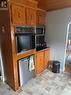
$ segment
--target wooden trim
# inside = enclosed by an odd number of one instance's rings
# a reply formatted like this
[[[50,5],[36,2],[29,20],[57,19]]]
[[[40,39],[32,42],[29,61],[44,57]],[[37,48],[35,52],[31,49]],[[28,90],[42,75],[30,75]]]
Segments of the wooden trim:
[[[6,11],[7,10],[8,12],[8,8],[0,8],[0,11]]]
[[[32,0],[25,0],[30,2],[33,3],[38,4],[38,1]],[[11,2],[18,3],[11,0],[8,2]],[[20,0],[19,1],[19,2],[21,5]],[[24,4],[24,3],[23,2],[23,4]]]
[[[12,50],[13,63],[13,67],[14,79],[14,87],[13,88],[15,91],[18,90],[19,86],[19,82],[18,69],[18,65],[16,59],[16,50],[15,37],[14,35],[15,29],[14,27],[11,27],[11,38]]]
[[[47,11],[39,8],[37,8],[37,12],[38,11],[46,12]]]
[[[34,3],[39,3],[37,1],[33,0],[27,0]]]
[[[67,8],[71,8],[71,6],[68,6],[59,8],[49,9],[45,10],[48,12],[52,11],[61,10]]]
[[[29,52],[29,51],[26,53],[20,54],[16,56],[16,60],[20,60],[21,59],[32,55],[36,53],[35,49],[33,49],[33,50]]]
[[[24,7],[31,8],[36,10],[37,6],[36,7],[32,7],[24,4],[17,3],[13,1],[9,2],[12,4],[18,5]]]
[[[21,24],[23,25],[15,24],[12,23],[11,26],[18,27],[27,27],[26,23],[25,25]],[[34,29],[36,25],[28,25],[28,27],[34,27]]]
[[[43,9],[47,11],[60,10],[58,9],[69,8],[71,7],[71,0],[35,0],[38,1],[38,7]]]

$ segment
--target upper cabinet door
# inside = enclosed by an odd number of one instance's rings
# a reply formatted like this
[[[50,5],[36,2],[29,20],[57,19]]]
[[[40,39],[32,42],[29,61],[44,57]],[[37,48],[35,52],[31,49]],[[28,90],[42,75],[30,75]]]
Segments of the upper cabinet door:
[[[12,13],[11,16],[13,25],[14,24],[21,25],[25,25],[25,8],[17,5],[13,4],[11,9]]]
[[[36,24],[36,10],[31,8],[26,8],[26,24],[30,26],[35,26]]]
[[[45,25],[45,20],[46,12],[41,10],[37,10],[37,25]]]

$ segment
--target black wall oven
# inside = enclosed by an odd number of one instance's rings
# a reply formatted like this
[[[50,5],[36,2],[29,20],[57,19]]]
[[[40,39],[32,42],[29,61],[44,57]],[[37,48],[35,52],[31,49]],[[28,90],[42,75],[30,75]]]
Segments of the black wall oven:
[[[17,53],[21,53],[35,48],[35,36],[34,29],[31,27],[18,27],[17,26],[15,35],[16,37],[16,41]]]
[[[44,49],[46,47],[45,36],[45,27],[43,26],[41,27],[36,27],[36,36],[35,37],[36,41],[35,39],[36,43],[35,45],[36,47],[37,52],[38,51]]]
[[[36,35],[36,45],[40,45],[44,43],[46,41],[44,40],[45,38],[44,34],[39,34],[41,35]]]

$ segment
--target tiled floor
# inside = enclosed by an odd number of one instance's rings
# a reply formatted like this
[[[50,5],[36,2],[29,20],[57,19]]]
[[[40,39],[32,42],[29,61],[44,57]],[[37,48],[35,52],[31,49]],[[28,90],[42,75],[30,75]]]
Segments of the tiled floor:
[[[48,70],[47,70],[42,73],[44,74],[40,74],[42,75],[36,77],[36,78],[31,80],[24,86],[19,90],[15,92],[11,89],[10,89],[8,85],[4,84],[1,83],[0,86],[0,95],[71,95],[71,74],[66,73],[60,74],[55,74]]]

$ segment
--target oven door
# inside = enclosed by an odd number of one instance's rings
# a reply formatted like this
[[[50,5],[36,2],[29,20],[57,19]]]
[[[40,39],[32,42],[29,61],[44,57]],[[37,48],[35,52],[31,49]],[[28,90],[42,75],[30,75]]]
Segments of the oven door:
[[[36,50],[38,51],[44,49],[45,38],[44,35],[38,35],[40,36],[36,36]]]
[[[44,35],[40,34],[42,35],[36,35],[36,45],[44,44],[45,40],[45,39]]]

